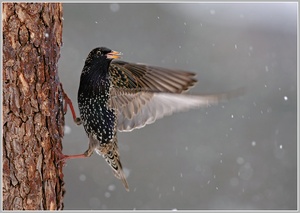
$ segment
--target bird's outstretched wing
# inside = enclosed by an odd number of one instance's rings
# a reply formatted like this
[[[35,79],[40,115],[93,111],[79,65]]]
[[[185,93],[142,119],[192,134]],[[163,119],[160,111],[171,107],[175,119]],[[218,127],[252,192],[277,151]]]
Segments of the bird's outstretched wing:
[[[196,80],[193,73],[179,70],[175,71],[168,69],[138,64],[129,63],[120,61],[113,61],[110,67],[110,75],[112,79],[113,88],[111,90],[111,99],[110,101],[111,107],[117,111],[118,127],[118,131],[128,132],[143,127],[147,124],[151,124],[156,120],[172,113],[214,104],[228,99],[241,93],[241,90],[232,91],[227,93],[212,95],[197,95],[181,94],[195,84]]]
[[[126,92],[118,90],[113,89],[114,93],[111,100],[112,107],[117,111],[118,123],[118,130],[122,132],[129,132],[134,129],[138,129],[143,127],[148,124],[150,124],[161,118],[165,116],[170,115],[175,112],[185,111],[185,110],[207,106],[219,103],[219,102],[226,101],[232,97],[240,95],[241,92],[240,89],[225,93],[210,95],[198,95],[166,93],[163,92],[161,93],[143,92],[133,93],[129,91]]]
[[[145,90],[152,91],[180,93],[187,90],[194,85],[198,81],[193,77],[195,77],[195,73],[179,70],[174,70],[158,67],[145,65],[145,64],[130,63],[122,61],[112,61],[109,68],[109,72],[112,83],[115,88],[129,89],[133,89],[143,91]]]

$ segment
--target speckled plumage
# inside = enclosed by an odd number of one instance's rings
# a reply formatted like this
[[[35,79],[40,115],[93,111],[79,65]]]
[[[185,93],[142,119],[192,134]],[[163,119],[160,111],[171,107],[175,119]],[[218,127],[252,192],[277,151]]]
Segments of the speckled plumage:
[[[100,49],[95,49],[91,52],[86,60],[81,76],[78,94],[78,104],[80,112],[80,119],[90,140],[89,148],[86,153],[87,156],[90,156],[94,150],[105,158],[106,162],[111,166],[116,177],[121,179],[126,189],[129,190],[128,184],[122,169],[118,150],[116,132],[117,119],[115,110],[109,106],[110,98],[110,92],[111,84],[109,76],[108,69],[111,60],[108,60],[105,55],[111,51],[104,48],[98,48]]]
[[[112,169],[116,177],[121,180],[127,191],[129,188],[122,167],[118,150],[117,131],[127,132],[144,127],[145,125],[150,124],[163,117],[172,113],[214,104],[219,102],[241,94],[242,90],[240,89],[225,93],[212,95],[192,95],[184,93],[197,82],[194,73],[180,70],[175,70],[135,63],[130,63],[122,61],[111,61],[121,54],[104,47],[100,47],[92,50],[87,57],[81,76],[78,94],[78,102],[80,113],[80,117],[78,120],[70,104],[74,120],[78,124],[82,123],[89,138],[89,148],[84,154],[74,155],[63,155],[63,159],[89,157],[95,150],[98,154],[103,156]]]

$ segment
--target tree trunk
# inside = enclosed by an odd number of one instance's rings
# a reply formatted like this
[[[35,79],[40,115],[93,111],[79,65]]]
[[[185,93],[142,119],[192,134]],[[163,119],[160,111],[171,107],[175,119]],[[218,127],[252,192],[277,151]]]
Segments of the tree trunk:
[[[58,3],[3,3],[2,19],[3,27],[3,144],[3,187],[2,198],[4,210],[58,210],[63,209],[64,186],[62,168],[56,165],[57,156],[53,147],[61,148],[61,140],[63,136],[64,119],[63,104],[63,93],[58,76],[57,65],[60,54],[60,48],[62,44],[62,5]]]

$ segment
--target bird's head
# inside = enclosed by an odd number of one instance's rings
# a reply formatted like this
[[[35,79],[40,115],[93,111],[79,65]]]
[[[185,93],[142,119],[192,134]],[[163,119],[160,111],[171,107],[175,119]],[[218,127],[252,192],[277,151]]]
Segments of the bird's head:
[[[113,59],[121,58],[119,57],[123,54],[122,53],[115,51],[112,50],[105,47],[99,47],[94,49],[89,53],[89,54],[85,62],[84,69],[83,67],[82,74],[83,76],[90,75],[97,75],[104,76],[106,75],[110,64]]]
[[[96,61],[105,61],[109,62],[114,59],[121,58],[119,57],[123,54],[120,52],[114,51],[108,48],[104,47],[100,47],[93,49],[89,54],[87,60],[95,62]]]

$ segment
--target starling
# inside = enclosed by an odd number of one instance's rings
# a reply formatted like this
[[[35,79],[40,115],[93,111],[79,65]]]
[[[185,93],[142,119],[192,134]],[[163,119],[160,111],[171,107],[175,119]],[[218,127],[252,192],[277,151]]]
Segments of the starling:
[[[126,190],[130,191],[123,171],[118,149],[117,131],[126,132],[141,128],[154,122],[158,119],[176,112],[217,103],[222,100],[226,100],[239,94],[241,90],[214,95],[191,95],[184,92],[193,86],[197,81],[194,73],[180,70],[175,70],[142,64],[119,61],[112,61],[120,57],[121,53],[104,47],[100,47],[92,50],[89,54],[85,62],[81,75],[78,96],[78,102],[80,113],[80,118],[76,118],[72,105],[70,105],[74,119],[78,125],[82,123],[89,138],[89,147],[87,151],[82,154],[76,155],[62,155],[61,159],[79,158],[91,156],[94,150],[100,155],[104,157],[106,161],[112,169],[116,177],[121,180]]]

